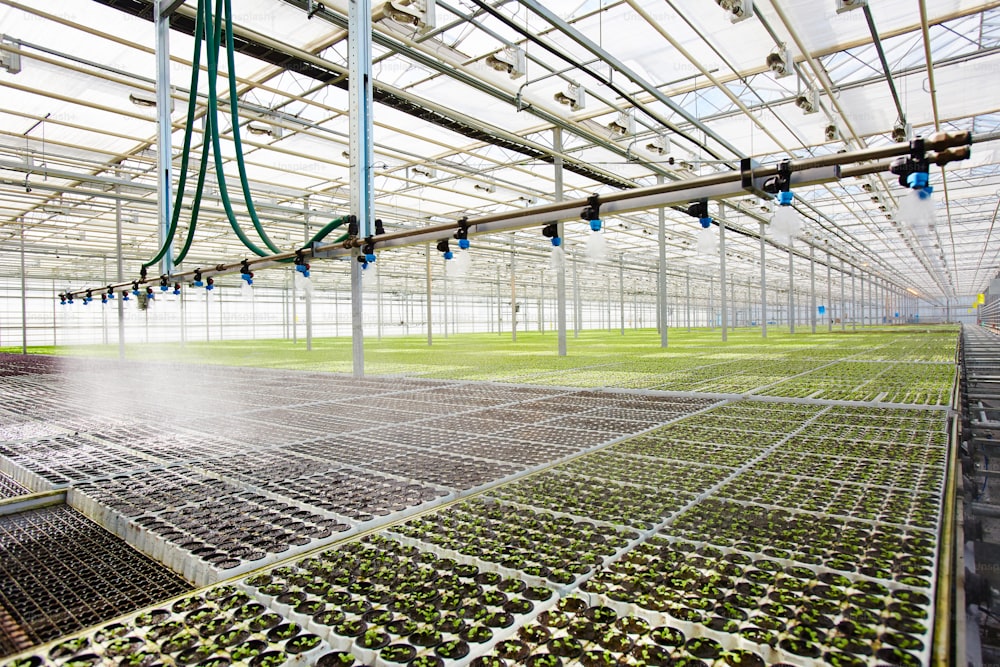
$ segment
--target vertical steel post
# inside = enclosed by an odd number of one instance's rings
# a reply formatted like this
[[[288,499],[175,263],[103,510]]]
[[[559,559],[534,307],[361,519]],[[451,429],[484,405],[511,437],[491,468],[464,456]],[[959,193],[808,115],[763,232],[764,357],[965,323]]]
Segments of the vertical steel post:
[[[22,325],[22,354],[27,355],[27,312],[26,301],[27,297],[26,290],[25,259],[25,242],[24,238],[25,232],[25,221],[24,216],[21,216],[20,235],[20,262],[21,282],[21,303]]]
[[[811,326],[811,333],[815,334],[817,325],[817,305],[815,279],[815,270],[814,247],[810,244],[809,248],[810,272],[810,284],[811,306],[810,322]]]
[[[425,260],[426,282],[426,333],[428,346],[432,346],[433,340],[432,324],[433,316],[432,291],[431,245],[429,242],[425,244]]]
[[[720,274],[721,321],[722,329],[722,342],[728,341],[729,316],[726,289],[727,276],[726,255],[725,221],[723,217],[723,205],[721,201],[719,203],[719,214],[718,218],[719,236]]]
[[[573,281],[574,315],[574,338],[578,338],[582,324],[582,308],[576,252],[572,254]]]
[[[828,332],[832,332],[833,328],[832,288],[831,260],[830,253],[826,252],[827,276],[827,306]]]
[[[856,270],[852,265],[851,274],[851,310],[852,332],[856,332],[857,328],[857,321],[858,317],[857,312],[856,281]]]
[[[373,151],[372,144],[372,35],[371,0],[349,0],[349,68],[350,154],[351,159],[350,176],[351,204],[358,221],[360,238],[367,238],[373,235],[374,223],[372,200],[373,177],[371,168]],[[362,277],[362,264],[352,260],[351,274],[353,375],[358,378],[364,376],[364,331]],[[354,259],[359,254],[355,250]]]
[[[796,319],[794,289],[794,254],[793,249],[794,239],[790,239],[788,247],[789,251],[789,282],[788,305],[788,312],[790,333],[795,334],[795,323]]]
[[[567,356],[567,320],[566,267],[567,255],[564,223],[560,222],[557,226],[559,236],[562,240],[561,252],[563,259],[557,267],[557,310],[558,356]],[[562,201],[564,197],[562,147],[562,128],[556,126],[553,130],[554,169],[555,201]],[[577,319],[574,310],[574,321]]]
[[[766,252],[765,229],[765,224],[762,220],[759,225],[760,259],[760,270],[761,302],[760,313],[762,338],[767,338],[767,323],[768,319],[767,306],[766,277]]]
[[[511,239],[510,262],[510,279],[511,301],[511,325],[512,341],[516,343],[517,337],[518,316],[516,298],[516,260],[514,242],[512,233]]]
[[[621,336],[625,336],[625,315],[624,292],[624,255],[622,254],[619,258],[619,289],[620,321]]]
[[[158,186],[158,231],[159,247],[162,247],[168,236],[172,214],[172,123],[171,119],[172,103],[170,80],[170,53],[169,38],[170,8],[166,5],[175,4],[165,0],[154,0],[154,14],[156,69],[157,160]],[[172,244],[167,249],[160,263],[160,273],[170,275],[173,271],[173,250]]]
[[[666,264],[666,236],[665,207],[658,207],[658,260],[657,283],[657,319],[660,337],[660,344],[662,348],[668,347],[668,324]],[[661,173],[657,178],[657,184],[664,184],[664,177]]]
[[[118,283],[124,282],[122,230],[123,228],[121,196],[121,187],[119,182],[116,186],[116,203],[115,207],[116,225],[116,278]],[[125,359],[124,301],[119,293],[116,297],[116,305],[118,320],[118,353],[120,361]],[[115,169],[116,180],[120,180],[121,171],[120,164]]]
[[[690,267],[686,267],[686,324],[687,332],[691,333],[691,305],[690,282]]]
[[[845,286],[846,274],[844,270],[844,262],[842,258],[840,261],[840,307],[841,331],[846,331],[846,315]]]

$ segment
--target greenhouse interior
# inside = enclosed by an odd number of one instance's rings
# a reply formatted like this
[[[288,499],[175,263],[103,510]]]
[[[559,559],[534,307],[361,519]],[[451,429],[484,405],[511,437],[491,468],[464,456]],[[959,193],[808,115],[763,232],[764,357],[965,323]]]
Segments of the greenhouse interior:
[[[389,667],[970,666],[1000,665],[1000,469],[990,469],[1000,450],[1000,240],[992,237],[1000,205],[1000,2],[963,0],[571,0],[0,0],[0,667]]]

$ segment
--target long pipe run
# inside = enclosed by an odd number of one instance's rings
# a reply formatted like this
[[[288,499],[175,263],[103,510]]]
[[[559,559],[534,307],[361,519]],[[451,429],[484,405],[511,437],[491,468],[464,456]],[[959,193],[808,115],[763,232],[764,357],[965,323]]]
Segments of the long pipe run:
[[[729,172],[610,193],[599,197],[601,215],[651,209],[661,206],[675,206],[702,198],[717,199],[744,195],[748,191],[761,192],[766,179],[778,174],[779,165],[757,166],[746,172]],[[484,216],[473,220],[457,221],[388,233],[372,238],[375,248],[392,248],[446,238],[462,225],[466,225],[470,234],[481,234],[515,230],[564,220],[579,219],[579,212],[591,202],[577,199]],[[797,187],[833,181],[843,178],[885,171],[890,167],[887,158],[910,153],[908,142],[789,162],[791,186]],[[235,272],[245,265],[255,269],[268,268],[298,257],[320,259],[346,256],[366,243],[366,239],[354,237],[337,244],[309,248],[201,268],[167,276],[168,282],[178,282],[200,274],[203,278]],[[968,146],[978,138],[967,132],[935,134],[924,140],[926,150],[941,152],[928,155],[928,159],[939,165],[969,157]],[[132,281],[65,292],[66,296],[78,296],[132,286]],[[142,284],[160,281],[161,275],[135,281]],[[839,165],[854,165],[844,169]]]

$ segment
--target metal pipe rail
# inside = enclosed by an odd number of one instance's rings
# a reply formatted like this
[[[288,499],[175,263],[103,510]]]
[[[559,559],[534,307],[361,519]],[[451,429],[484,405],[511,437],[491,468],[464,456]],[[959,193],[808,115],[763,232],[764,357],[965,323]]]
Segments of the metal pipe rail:
[[[200,274],[203,278],[235,272],[245,266],[255,270],[267,268],[298,257],[322,259],[349,256],[370,242],[372,249],[398,247],[447,238],[462,225],[473,235],[510,231],[566,220],[579,219],[579,212],[591,203],[587,198],[546,204],[467,220],[436,224],[365,238],[352,237],[340,244],[320,245],[258,258],[235,261],[164,276],[152,276],[138,280],[63,292],[65,296],[90,296],[139,284],[157,283],[164,277],[171,283],[188,279]],[[752,167],[746,160],[743,171],[717,174],[609,193],[598,198],[601,215],[683,204],[701,198],[720,199],[763,191],[764,180],[779,174],[779,164]],[[790,183],[794,188],[889,170],[888,158],[909,154],[911,147],[909,143],[899,143],[886,146],[789,161]],[[927,153],[928,160],[940,165],[969,158],[969,145],[984,140],[982,136],[966,132],[936,134],[924,139],[925,148],[936,153]]]

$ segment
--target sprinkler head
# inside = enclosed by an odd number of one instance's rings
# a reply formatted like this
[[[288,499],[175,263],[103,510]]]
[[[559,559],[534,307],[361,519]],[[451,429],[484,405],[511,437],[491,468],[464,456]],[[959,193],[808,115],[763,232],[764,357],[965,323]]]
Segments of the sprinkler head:
[[[459,239],[458,242],[459,248],[465,250],[465,249],[469,249],[470,245],[470,241],[466,238],[462,238],[464,239]]]
[[[794,193],[790,191],[782,191],[777,194],[777,201],[780,206],[790,206],[794,199]]]
[[[181,294],[181,287],[180,283],[175,283],[174,286],[173,294],[176,296]]]
[[[448,239],[442,239],[437,243],[436,248],[439,252],[443,253],[444,258],[448,260],[452,259],[454,255],[450,249],[449,243]]]
[[[594,219],[589,221],[590,227],[592,231],[597,232],[601,230],[602,224],[602,220],[598,219]]]
[[[551,223],[542,228],[542,232],[543,236],[550,239],[553,246],[557,247],[561,245],[561,238],[558,234],[558,225],[555,223]]]
[[[122,301],[128,301],[130,300],[129,296],[129,292],[127,290],[123,290],[121,294],[122,294]]]
[[[212,277],[208,277],[206,283],[206,290],[213,290],[214,288],[214,280]]]

